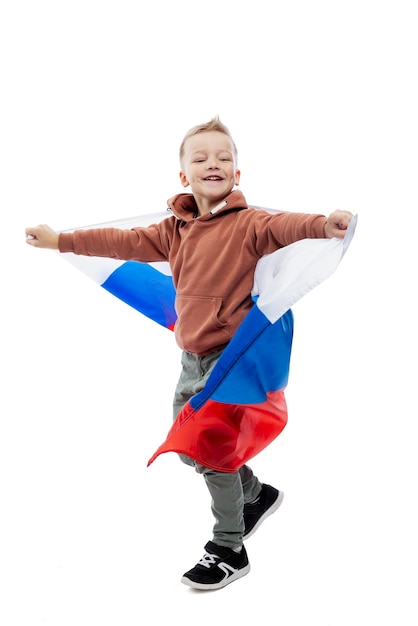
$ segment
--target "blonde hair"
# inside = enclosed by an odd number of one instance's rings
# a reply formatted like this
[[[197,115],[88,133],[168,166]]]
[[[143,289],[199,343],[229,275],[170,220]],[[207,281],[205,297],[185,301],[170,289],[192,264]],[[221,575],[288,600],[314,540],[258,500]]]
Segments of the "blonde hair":
[[[186,141],[191,137],[198,134],[211,131],[215,131],[220,132],[228,136],[232,143],[234,151],[235,160],[237,160],[238,153],[237,148],[231,134],[229,130],[220,120],[218,116],[216,116],[209,121],[209,122],[195,126],[188,131],[184,137],[182,142],[180,146],[179,155],[181,162],[184,155],[184,150]]]

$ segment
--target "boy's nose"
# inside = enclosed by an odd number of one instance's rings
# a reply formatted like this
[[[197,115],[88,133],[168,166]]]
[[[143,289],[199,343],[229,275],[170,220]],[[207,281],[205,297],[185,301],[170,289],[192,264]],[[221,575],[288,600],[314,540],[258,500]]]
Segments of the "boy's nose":
[[[208,160],[208,164],[207,165],[208,169],[219,169],[219,165],[217,159],[210,159],[212,160]]]

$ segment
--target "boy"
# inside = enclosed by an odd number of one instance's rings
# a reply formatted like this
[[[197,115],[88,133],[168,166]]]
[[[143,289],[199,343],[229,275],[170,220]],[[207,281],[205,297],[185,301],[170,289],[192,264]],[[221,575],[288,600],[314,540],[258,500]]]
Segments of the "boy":
[[[256,264],[262,256],[303,238],[343,237],[353,215],[347,211],[335,211],[330,216],[289,213],[274,214],[249,208],[242,193],[234,188],[239,185],[240,171],[237,166],[237,149],[227,127],[216,117],[209,122],[193,128],[187,133],[180,147],[180,181],[183,187],[190,187],[192,193],[177,194],[168,203],[172,216],[155,225],[127,230],[106,228],[68,233],[58,233],[44,225],[26,229],[27,243],[35,247],[57,249],[61,252],[135,260],[145,262],[166,261],[170,263],[176,294],[177,321],[175,327],[175,338],[182,351],[182,370],[174,396],[173,411],[175,417],[190,398],[203,389],[222,352],[253,304],[251,292]],[[197,589],[218,589],[247,574],[250,567],[243,540],[250,537],[264,520],[280,506],[284,495],[273,487],[260,482],[247,464],[234,473],[219,472],[206,467],[181,454],[180,459],[203,475],[212,499],[212,510],[215,520],[212,539],[205,545],[205,553],[200,562],[182,576],[182,582]]]

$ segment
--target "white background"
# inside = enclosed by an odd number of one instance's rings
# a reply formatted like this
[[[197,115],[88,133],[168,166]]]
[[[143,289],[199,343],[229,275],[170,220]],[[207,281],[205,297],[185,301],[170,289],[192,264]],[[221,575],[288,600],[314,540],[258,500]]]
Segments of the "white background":
[[[0,536],[0,622],[6,626],[135,626],[148,620],[193,622],[205,626],[220,622],[323,626],[418,623],[417,592],[416,280],[417,146],[417,22],[412,1],[216,1],[209,3],[184,0],[173,2],[4,0],[0,10],[1,281],[2,285],[1,327]],[[209,498],[201,478],[168,453],[147,469],[145,463],[165,437],[171,421],[171,401],[181,356],[172,336],[109,295],[51,251],[37,250],[25,245],[24,228],[42,222],[63,229],[163,210],[169,197],[182,190],[178,178],[178,147],[187,129],[217,114],[229,127],[238,146],[242,190],[249,202],[278,209],[326,213],[342,207],[360,215],[356,237],[336,274],[295,306],[295,336],[288,393],[289,421],[284,433],[251,464],[260,478],[285,490],[284,505],[247,545],[252,573],[221,591],[197,593],[179,584],[180,576],[201,557],[212,526]]]

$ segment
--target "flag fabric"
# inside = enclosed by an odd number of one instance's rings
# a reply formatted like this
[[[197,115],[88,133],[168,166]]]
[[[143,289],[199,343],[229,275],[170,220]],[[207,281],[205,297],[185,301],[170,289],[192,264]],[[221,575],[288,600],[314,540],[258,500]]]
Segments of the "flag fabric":
[[[253,290],[254,305],[221,355],[203,390],[190,399],[180,412],[169,431],[165,440],[148,461],[149,466],[161,453],[174,452],[188,456],[204,466],[223,472],[234,472],[266,447],[281,433],[287,422],[287,410],[284,392],[288,381],[293,333],[293,317],[291,307],[308,292],[328,278],[337,268],[354,236],[357,220],[354,216],[343,239],[304,239],[261,258],[256,267]],[[107,290],[165,328],[173,329],[176,319],[174,304],[175,292],[168,263],[144,263],[80,256],[65,252],[63,256]],[[130,228],[134,226],[148,226],[168,217],[164,212],[86,227],[108,227]]]
[[[136,261],[123,261],[109,258],[80,256],[72,253],[61,253],[64,258],[108,291],[141,313],[164,327],[173,330],[177,316],[174,308],[175,292],[168,262],[140,263]],[[128,229],[137,226],[147,227],[169,217],[168,211],[140,216],[82,227],[79,229],[102,228],[110,227]],[[79,228],[74,228],[63,232],[71,232]]]

